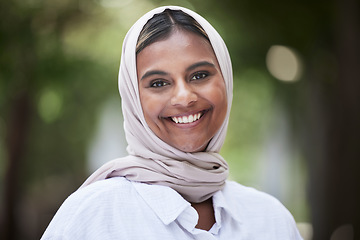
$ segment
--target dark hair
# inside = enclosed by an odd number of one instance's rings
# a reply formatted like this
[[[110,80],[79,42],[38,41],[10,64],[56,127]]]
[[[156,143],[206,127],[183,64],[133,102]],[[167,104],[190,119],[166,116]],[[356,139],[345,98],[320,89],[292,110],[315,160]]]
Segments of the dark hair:
[[[164,12],[154,15],[144,26],[142,30],[139,35],[136,47],[136,54],[137,54],[150,44],[155,42],[161,40],[165,39],[171,35],[172,31],[176,28],[189,31],[197,34],[205,38],[210,42],[209,38],[205,31],[201,26],[194,18],[180,10],[174,10],[166,9]]]

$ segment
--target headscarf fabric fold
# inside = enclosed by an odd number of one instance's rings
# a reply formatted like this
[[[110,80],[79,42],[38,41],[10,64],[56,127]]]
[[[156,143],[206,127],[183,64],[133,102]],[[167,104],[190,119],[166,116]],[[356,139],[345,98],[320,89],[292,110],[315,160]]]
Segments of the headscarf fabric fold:
[[[120,176],[124,177],[131,181],[168,186],[177,191],[189,202],[202,202],[209,198],[217,191],[223,188],[228,175],[228,165],[219,153],[225,139],[231,106],[233,82],[231,60],[225,43],[215,29],[202,17],[196,13],[186,8],[174,6],[163,6],[155,9],[147,13],[132,26],[125,37],[123,44],[119,74],[119,89],[122,101],[125,134],[128,145],[127,149],[129,156],[112,160],[95,171],[84,183],[81,188],[99,180]],[[203,28],[207,34],[220,66],[226,87],[228,107],[226,117],[219,130],[211,140],[204,152],[189,153],[176,149],[163,141],[155,135],[146,123],[140,101],[136,65],[136,46],[139,35],[143,27],[154,15],[162,12],[167,9],[180,10],[192,16]]]

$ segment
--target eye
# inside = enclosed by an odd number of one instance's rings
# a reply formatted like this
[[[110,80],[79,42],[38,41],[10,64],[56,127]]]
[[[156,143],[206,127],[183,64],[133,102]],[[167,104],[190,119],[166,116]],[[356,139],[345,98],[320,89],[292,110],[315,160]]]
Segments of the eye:
[[[204,72],[197,72],[199,73],[195,73],[192,77],[191,80],[200,80],[206,78],[208,75],[208,73]]]
[[[156,80],[150,83],[150,87],[154,88],[158,88],[168,85],[168,83],[162,80]]]

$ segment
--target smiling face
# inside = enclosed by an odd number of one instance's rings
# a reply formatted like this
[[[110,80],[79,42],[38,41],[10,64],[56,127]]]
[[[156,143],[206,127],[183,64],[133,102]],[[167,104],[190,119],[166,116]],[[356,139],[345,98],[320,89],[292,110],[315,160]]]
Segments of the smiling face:
[[[182,30],[175,30],[167,39],[155,42],[144,48],[137,56],[137,75],[139,83],[140,99],[145,119],[151,130],[162,140],[172,146],[185,152],[196,152],[204,150],[211,139],[219,129],[224,121],[227,110],[227,100],[225,84],[217,59],[209,42],[204,38],[196,34]]]

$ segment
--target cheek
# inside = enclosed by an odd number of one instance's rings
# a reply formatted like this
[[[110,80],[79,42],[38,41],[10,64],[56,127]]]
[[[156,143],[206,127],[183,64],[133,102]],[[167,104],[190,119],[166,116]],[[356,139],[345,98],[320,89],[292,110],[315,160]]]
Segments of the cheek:
[[[217,108],[218,111],[224,110],[226,113],[227,103],[227,97],[225,88],[225,84],[221,82],[220,82],[213,85],[206,91],[207,93],[208,99],[213,103],[215,108]]]
[[[224,84],[217,84],[217,85],[213,90],[211,96],[215,109],[215,115],[216,119],[215,123],[219,128],[225,119],[227,111],[227,96]]]
[[[151,96],[145,93],[141,93],[140,91],[140,99],[143,112],[146,120],[149,125],[151,125],[149,122],[150,118],[152,120],[154,120],[154,118],[158,118],[159,114],[161,110],[161,103],[157,97],[153,95]]]

